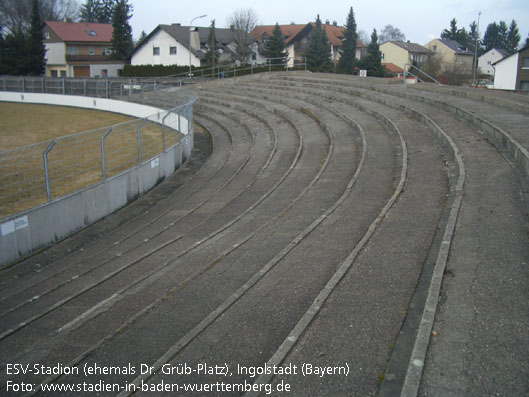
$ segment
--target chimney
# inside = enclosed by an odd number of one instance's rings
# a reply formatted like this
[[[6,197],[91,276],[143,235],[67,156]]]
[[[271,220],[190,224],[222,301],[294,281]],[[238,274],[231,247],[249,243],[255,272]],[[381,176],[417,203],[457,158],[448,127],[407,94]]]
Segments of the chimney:
[[[190,30],[190,48],[196,51],[200,50],[200,43],[198,27],[191,27]]]
[[[181,23],[174,23],[171,25],[177,27],[181,26]]]

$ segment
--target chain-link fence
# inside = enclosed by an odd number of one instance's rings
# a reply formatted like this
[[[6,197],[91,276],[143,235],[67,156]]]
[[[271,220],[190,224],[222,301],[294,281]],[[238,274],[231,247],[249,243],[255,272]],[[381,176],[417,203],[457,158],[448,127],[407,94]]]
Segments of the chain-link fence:
[[[0,152],[0,218],[37,206],[107,179],[130,168],[148,161],[178,143],[182,135],[192,130],[193,104],[196,98],[191,92],[178,88],[161,85],[154,82],[148,83],[129,80],[97,80],[22,78],[0,77],[0,90],[23,92],[64,94],[69,95],[83,95],[128,100],[147,104],[167,110],[153,115],[110,126],[63,137],[7,151]]]

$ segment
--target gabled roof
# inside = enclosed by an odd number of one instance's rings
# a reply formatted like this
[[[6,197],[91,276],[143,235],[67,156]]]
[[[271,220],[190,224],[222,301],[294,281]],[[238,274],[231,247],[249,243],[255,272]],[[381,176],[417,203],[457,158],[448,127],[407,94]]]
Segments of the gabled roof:
[[[289,45],[294,39],[303,29],[307,27],[307,24],[292,24],[288,25],[279,25],[281,31],[285,39],[285,45]],[[270,37],[273,35],[273,30],[276,25],[261,25],[255,27],[251,33],[254,38],[261,44],[267,36]]]
[[[446,46],[451,50],[457,54],[460,55],[473,55],[471,51],[467,48],[462,45],[458,42],[454,40],[452,40],[438,39],[438,41]]]
[[[133,53],[137,52],[144,45],[149,42],[150,38],[155,35],[158,31],[163,30],[181,44],[190,50],[190,26],[181,26],[180,24],[162,25],[157,26],[142,42],[139,46],[134,49]],[[228,51],[235,55],[227,46],[229,44],[235,40],[235,33],[230,29],[215,28],[215,34],[216,40],[219,45],[224,51]],[[210,27],[196,27],[199,35],[199,39],[201,47],[205,46],[208,40]],[[197,51],[191,48],[191,52],[200,59],[204,58],[204,53],[201,51]]]
[[[520,48],[520,49],[512,54],[506,56],[499,60],[492,64],[495,65],[496,65],[513,56],[527,49],[529,49],[529,46],[527,46]]]
[[[434,52],[416,43],[407,42],[399,41],[390,41],[386,43],[391,43],[400,47],[409,52],[414,53],[434,54]]]
[[[303,34],[311,30],[316,24],[312,22],[307,24],[301,24],[279,25],[281,31],[285,39],[285,45],[288,45]],[[322,26],[330,43],[335,46],[341,46],[345,30],[344,26],[339,26],[328,24],[322,24]],[[271,37],[272,36],[275,25],[262,25],[256,27],[251,33],[259,43],[263,43],[265,36]],[[359,40],[357,40],[357,48],[365,48],[364,44]]]
[[[388,63],[382,62],[381,65],[388,71],[392,73],[396,73],[396,74],[405,72],[404,71],[404,70],[398,66],[392,63]]]
[[[76,23],[68,22],[46,21],[45,23],[62,41],[69,42],[111,42],[112,38],[113,28],[111,24],[91,23]]]

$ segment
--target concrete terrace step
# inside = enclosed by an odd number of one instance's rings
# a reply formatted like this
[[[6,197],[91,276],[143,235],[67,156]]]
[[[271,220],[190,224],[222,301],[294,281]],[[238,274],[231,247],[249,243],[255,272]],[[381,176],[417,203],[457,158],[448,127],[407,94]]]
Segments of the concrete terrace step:
[[[162,183],[159,194],[138,209],[134,205],[85,232],[0,273],[1,361],[73,366],[135,366],[138,372],[87,377],[66,374],[17,376],[17,381],[63,383],[98,382],[142,385],[225,382],[254,384],[263,391],[288,383],[293,395],[454,395],[523,394],[528,387],[529,363],[523,353],[529,349],[524,331],[529,323],[527,217],[520,187],[527,175],[513,170],[509,152],[503,152],[483,138],[479,124],[458,121],[450,110],[460,108],[485,119],[492,106],[503,106],[489,127],[523,148],[526,144],[514,118],[523,119],[523,99],[442,88],[410,89],[343,76],[288,72],[207,83],[197,86],[196,120],[211,133],[213,151],[197,140],[200,152],[192,154],[190,171],[182,170],[179,182]],[[218,373],[164,374],[161,366],[196,368],[203,363],[228,367],[233,374],[227,379]],[[298,375],[256,376],[236,371],[238,365],[256,369],[266,364],[298,367]],[[305,363],[329,369],[348,368],[348,375],[303,376],[299,372]],[[156,374],[139,374],[140,363],[152,366]],[[0,375],[4,395],[6,381],[14,378],[3,369]],[[197,154],[203,167],[192,167]]]

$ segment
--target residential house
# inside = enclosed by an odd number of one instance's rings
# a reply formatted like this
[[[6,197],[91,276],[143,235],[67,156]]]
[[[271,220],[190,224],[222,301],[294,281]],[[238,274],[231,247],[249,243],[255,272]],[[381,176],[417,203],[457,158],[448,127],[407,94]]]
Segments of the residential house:
[[[526,46],[515,53],[496,62],[492,65],[495,69],[494,89],[513,90],[517,90],[526,92],[529,91],[529,46]]]
[[[383,63],[391,63],[403,69],[409,70],[409,67],[405,64],[413,64],[420,68],[425,64],[429,57],[431,57],[434,53],[430,50],[420,45],[415,43],[399,41],[389,41],[380,45],[379,49],[381,53]]]
[[[191,64],[192,66],[199,67],[205,63],[205,56],[207,52],[207,43],[209,36],[210,27],[196,27],[182,26],[179,24],[173,24],[169,25],[158,25],[142,42],[132,53],[131,65],[174,65],[185,66]],[[217,47],[220,54],[219,63],[239,61],[239,57],[236,52],[237,45],[235,41],[235,34],[233,30],[227,29],[216,28],[215,32],[217,43]]]
[[[301,24],[279,25],[281,31],[284,37],[286,50],[288,51],[289,62],[289,66],[294,66],[294,61],[301,62],[303,54],[307,46],[310,33],[315,25],[315,23],[309,23],[307,24]],[[333,62],[337,62],[340,58],[340,54],[339,49],[341,48],[345,30],[345,28],[336,24],[321,24],[331,45],[331,58]],[[257,55],[257,63],[263,63],[267,60],[264,54],[264,45],[267,39],[272,36],[275,25],[262,25],[256,27],[251,34],[259,44],[259,51]],[[367,53],[367,49],[362,42],[358,39],[356,51],[356,58],[359,59]]]
[[[433,52],[441,58],[441,63],[442,71],[452,71],[456,68],[462,72],[471,73],[474,60],[474,55],[470,50],[454,40],[434,39],[423,46],[433,51]]]
[[[43,28],[46,62],[45,74],[49,77],[120,77],[125,62],[112,60],[111,55],[113,51],[111,44],[113,29],[110,24],[46,21]]]
[[[481,73],[486,74],[494,78],[495,71],[494,70],[493,64],[506,57],[509,55],[508,52],[502,49],[493,48],[478,58],[478,66]]]

